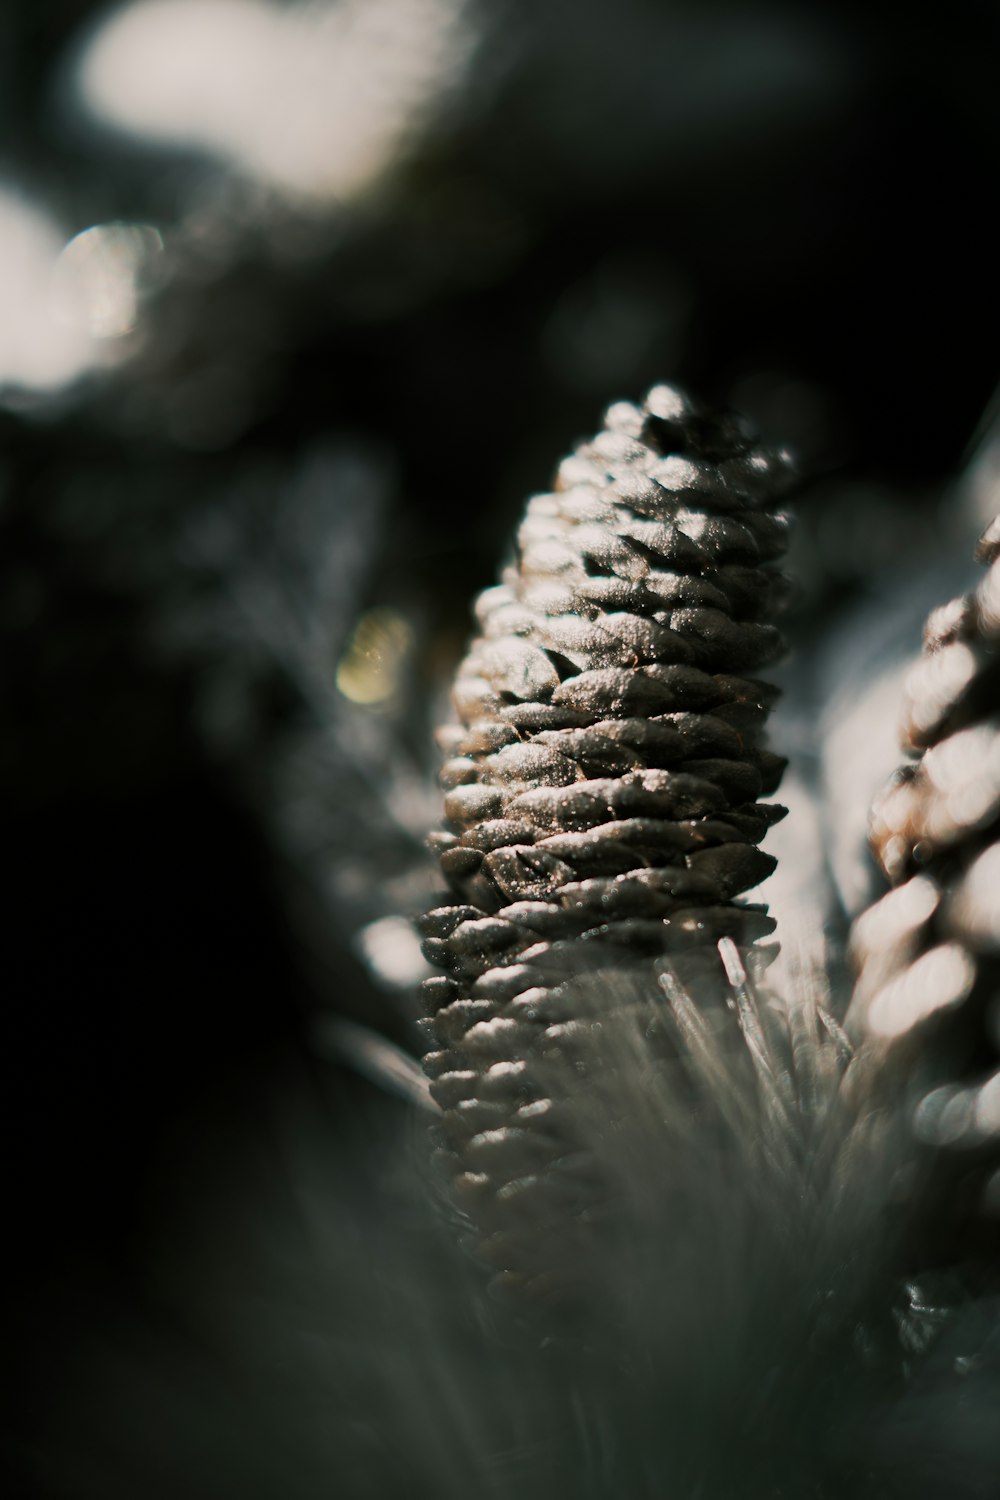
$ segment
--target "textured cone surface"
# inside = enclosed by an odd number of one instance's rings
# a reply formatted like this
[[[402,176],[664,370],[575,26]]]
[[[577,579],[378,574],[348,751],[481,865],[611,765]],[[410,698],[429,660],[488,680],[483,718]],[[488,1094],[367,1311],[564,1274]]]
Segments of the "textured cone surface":
[[[874,805],[870,846],[894,888],[856,922],[851,942],[859,976],[848,1023],[855,1033],[879,1040],[915,1090],[916,1132],[929,1149],[934,1217],[950,1239],[946,1254],[973,1252],[994,1237],[982,1213],[996,1214],[1000,1178],[993,1178],[1000,1138],[1000,1038],[996,1005],[1000,984],[1000,518],[984,535],[977,554],[988,570],[977,588],[935,611],[926,624],[923,655],[908,679],[902,743],[919,757],[902,767]],[[938,1194],[945,1194],[949,1211],[942,1213]]]
[[[784,550],[788,520],[776,504],[791,479],[787,455],[765,452],[737,419],[713,416],[665,385],[651,390],[642,407],[622,403],[609,409],[604,430],[560,466],[554,492],[533,498],[518,534],[515,564],[477,602],[480,629],[458,673],[453,696],[459,722],[443,731],[446,832],[435,837],[453,901],[429,913],[423,923],[427,956],[446,973],[424,987],[433,1049],[426,1059],[458,1195],[483,1236],[483,1253],[511,1283],[548,1288],[584,1272],[580,1239],[600,1212],[592,1161],[573,1126],[573,1101],[604,1067],[613,1016],[624,1056],[635,1051],[625,1018],[630,985],[654,982],[663,960],[706,1005],[726,991],[716,944],[728,938],[744,953],[774,928],[764,908],[734,901],[770,873],[773,863],[756,845],[783,810],[756,800],[776,787],[784,763],[761,744],[765,720],[776,692],[752,674],[778,657],[783,643],[772,622],[787,589],[776,565]]]

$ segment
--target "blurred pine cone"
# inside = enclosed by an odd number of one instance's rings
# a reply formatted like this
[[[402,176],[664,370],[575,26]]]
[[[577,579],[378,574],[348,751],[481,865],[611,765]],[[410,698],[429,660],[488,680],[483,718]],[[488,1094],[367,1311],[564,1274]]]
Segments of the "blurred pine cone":
[[[1000,1086],[997,996],[1000,989],[1000,661],[1000,517],[983,536],[976,555],[989,569],[977,588],[933,612],[926,625],[923,655],[908,679],[902,742],[920,757],[901,768],[876,803],[871,822],[871,847],[886,876],[896,886],[856,922],[851,941],[859,975],[848,1023],[855,1032],[881,1041],[915,1092],[917,1137],[928,1147],[932,1186],[921,1194],[931,1206],[930,1246],[918,1253],[962,1258],[980,1251],[991,1233],[982,1214],[1000,1206],[1000,1177],[995,1154],[1000,1132]],[[940,1213],[943,1192],[949,1211]]]
[[[764,909],[733,900],[769,874],[774,861],[756,845],[783,810],[756,800],[775,789],[785,762],[762,746],[762,730],[775,689],[744,674],[775,660],[783,645],[772,620],[787,591],[775,564],[784,551],[788,521],[775,502],[791,478],[787,455],[766,453],[738,419],[712,415],[670,387],[659,386],[643,402],[611,406],[602,432],[560,465],[555,492],[533,498],[518,535],[517,561],[478,602],[481,630],[458,673],[453,697],[460,723],[443,731],[446,832],[437,836],[442,870],[458,901],[430,912],[423,921],[427,956],[449,976],[428,981],[424,991],[436,1048],[426,1058],[458,1193],[485,1234],[483,1252],[511,1282],[548,1287],[582,1272],[585,1256],[558,1238],[568,1214],[579,1230],[596,1200],[591,1168],[569,1102],[612,1068],[601,1026],[615,1009],[643,1010],[636,1000],[664,962],[704,1005],[727,990],[716,945],[725,938],[745,953],[775,926]]]

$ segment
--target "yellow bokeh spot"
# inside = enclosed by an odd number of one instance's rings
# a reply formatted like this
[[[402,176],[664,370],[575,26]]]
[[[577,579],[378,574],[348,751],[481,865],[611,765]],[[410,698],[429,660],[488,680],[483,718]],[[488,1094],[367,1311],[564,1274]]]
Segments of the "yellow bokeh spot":
[[[406,620],[394,610],[381,607],[366,612],[359,620],[337,668],[336,683],[340,692],[351,702],[362,705],[375,705],[386,701],[397,693],[401,685],[406,662],[413,644],[413,632]]]

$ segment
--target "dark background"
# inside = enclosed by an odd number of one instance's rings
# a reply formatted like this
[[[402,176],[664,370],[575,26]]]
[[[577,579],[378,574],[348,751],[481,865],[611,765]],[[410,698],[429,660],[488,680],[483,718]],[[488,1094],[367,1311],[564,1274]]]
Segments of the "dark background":
[[[995,383],[998,7],[966,0],[938,9],[876,4],[558,3],[469,7],[477,49],[402,132],[403,148],[367,192],[303,205],[194,149],[172,149],[98,127],[72,102],[72,64],[103,5],[7,5],[0,16],[0,180],[50,208],[70,236],[100,222],[137,221],[161,230],[166,265],[143,302],[139,332],[113,365],[53,394],[0,387],[0,642],[4,727],[0,743],[5,864],[3,1079],[6,1115],[6,1283],[15,1320],[15,1455],[28,1493],[77,1494],[71,1458],[56,1479],[41,1459],[64,1441],[46,1413],[82,1310],[114,1305],[124,1324],[153,1240],[165,1158],[197,1159],[202,1142],[253,1118],[278,1076],[321,1091],[332,1142],[396,1105],[315,1042],[323,1017],[346,1016],[412,1049],[414,1005],[406,974],[389,981],[358,940],[371,923],[409,913],[430,889],[419,838],[433,814],[431,735],[475,590],[491,580],[525,495],[546,485],[558,455],[595,427],[604,404],[667,377],[751,412],[768,435],[797,449],[808,478],[797,557],[805,581],[796,630],[807,641],[949,533],[948,486],[965,464]],[[359,618],[374,609],[404,631],[389,689],[374,707],[349,703],[333,684]],[[358,49],[357,76],[385,67],[385,46]]]

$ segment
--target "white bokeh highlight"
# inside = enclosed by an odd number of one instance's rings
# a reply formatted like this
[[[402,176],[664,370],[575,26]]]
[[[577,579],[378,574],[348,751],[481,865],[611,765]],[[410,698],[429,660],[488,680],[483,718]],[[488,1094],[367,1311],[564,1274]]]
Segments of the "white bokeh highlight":
[[[160,145],[198,150],[293,198],[332,201],[353,197],[373,184],[404,150],[409,137],[462,73],[472,45],[464,0],[321,0],[282,6],[267,0],[137,0],[104,19],[81,54],[76,83],[83,106],[93,118],[120,131]]]
[[[42,397],[60,392],[96,366],[114,363],[126,350],[122,342],[137,326],[145,281],[163,247],[159,232],[148,225],[126,224],[95,225],[68,239],[52,215],[14,190],[0,185],[0,395],[19,393]]]

